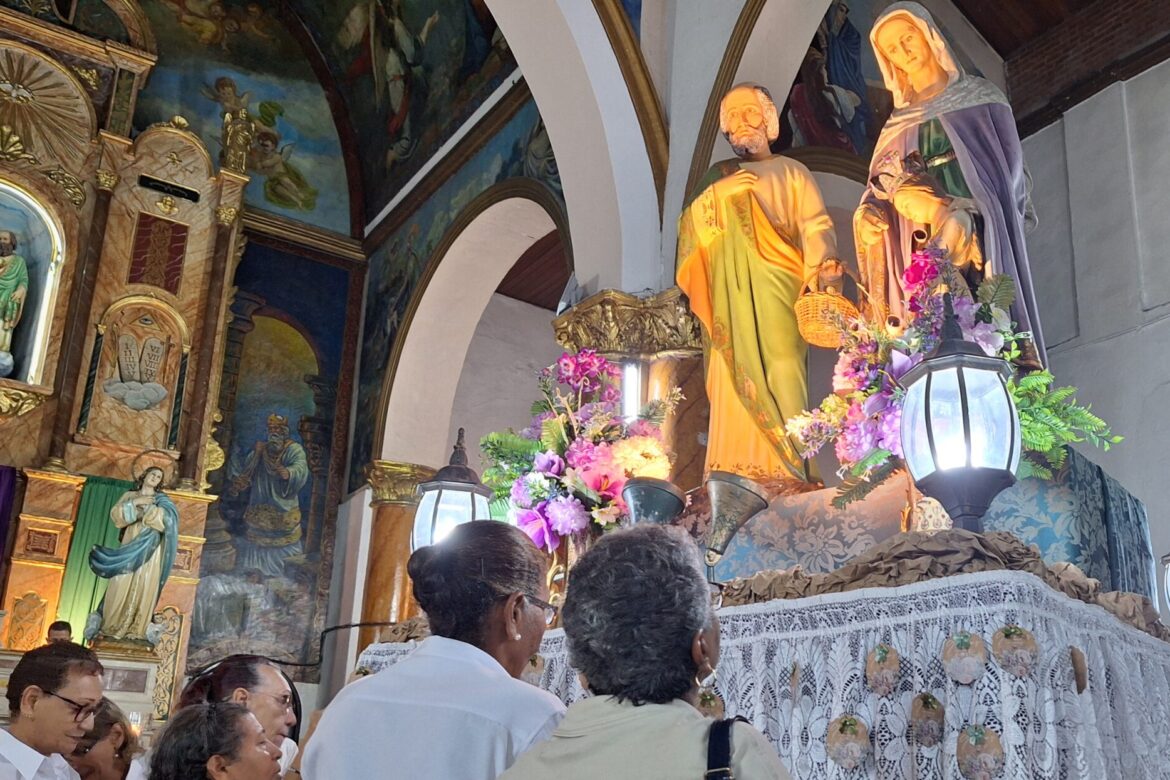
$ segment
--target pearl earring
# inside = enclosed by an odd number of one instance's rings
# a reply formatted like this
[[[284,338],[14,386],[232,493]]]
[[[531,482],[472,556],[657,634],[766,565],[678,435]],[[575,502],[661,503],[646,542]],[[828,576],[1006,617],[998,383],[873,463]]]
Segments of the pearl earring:
[[[522,635],[519,633],[518,632],[515,636],[515,640],[518,641],[519,641],[522,639]]]

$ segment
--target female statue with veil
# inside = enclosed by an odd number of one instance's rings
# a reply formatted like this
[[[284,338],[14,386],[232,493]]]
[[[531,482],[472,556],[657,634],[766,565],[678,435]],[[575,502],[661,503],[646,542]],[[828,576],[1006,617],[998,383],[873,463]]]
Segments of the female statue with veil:
[[[869,37],[887,88],[893,93],[894,110],[880,133],[870,167],[870,181],[854,218],[854,234],[862,278],[871,293],[876,317],[895,316],[905,319],[902,271],[909,264],[914,231],[932,226],[918,224],[898,212],[875,184],[881,163],[894,157],[903,160],[916,151],[946,196],[975,204],[980,243],[994,273],[1005,273],[1015,281],[1018,294],[1010,312],[1020,331],[1030,331],[1036,352],[1028,363],[1046,362],[1024,237],[1025,222],[1034,222],[1020,141],[1012,112],[1003,93],[987,80],[965,74],[928,11],[916,2],[894,2],[876,21]]]
[[[150,466],[136,479],[135,488],[124,493],[111,510],[110,516],[115,526],[123,530],[120,547],[114,548],[95,546],[90,553],[90,566],[95,573],[110,580],[101,608],[101,634],[107,638],[144,641],[159,597],[176,558],[179,522],[177,507],[159,488],[165,476],[163,469],[157,466]]]

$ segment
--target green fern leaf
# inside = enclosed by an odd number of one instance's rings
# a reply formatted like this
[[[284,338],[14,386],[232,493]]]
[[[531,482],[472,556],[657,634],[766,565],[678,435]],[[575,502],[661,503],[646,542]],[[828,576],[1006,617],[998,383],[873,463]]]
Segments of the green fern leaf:
[[[1016,289],[1014,281],[1007,274],[997,274],[987,279],[980,284],[977,293],[977,299],[980,303],[993,306],[1008,311],[1016,299]]]

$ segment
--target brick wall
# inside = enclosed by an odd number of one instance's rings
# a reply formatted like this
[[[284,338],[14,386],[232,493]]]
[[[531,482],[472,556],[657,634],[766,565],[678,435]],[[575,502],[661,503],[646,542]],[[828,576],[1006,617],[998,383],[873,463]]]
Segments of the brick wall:
[[[1130,77],[1170,55],[1170,0],[1097,0],[1013,53],[1005,65],[1010,100],[1022,128],[1032,125],[1033,130],[1053,120],[1070,105],[1085,99],[1114,81]],[[1156,49],[1159,53],[1145,61]]]

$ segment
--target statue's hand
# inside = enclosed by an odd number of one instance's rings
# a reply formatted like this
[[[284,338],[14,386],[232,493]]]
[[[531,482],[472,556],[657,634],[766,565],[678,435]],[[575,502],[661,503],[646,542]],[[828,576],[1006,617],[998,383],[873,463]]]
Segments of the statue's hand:
[[[889,224],[883,214],[875,206],[867,203],[859,208],[857,222],[858,236],[863,246],[867,248],[881,242],[884,234],[889,228]]]
[[[290,478],[290,472],[288,468],[279,465],[276,469],[276,473],[279,478],[286,480]]]
[[[835,258],[826,258],[820,265],[817,270],[817,281],[818,289],[823,290],[830,288],[837,292],[842,291],[842,282],[845,272],[844,266]]]
[[[730,175],[718,180],[712,184],[713,193],[718,202],[750,190],[758,179],[757,175],[745,169],[740,169]]]

